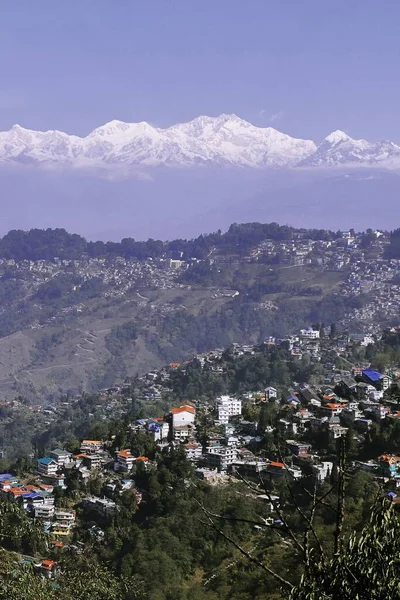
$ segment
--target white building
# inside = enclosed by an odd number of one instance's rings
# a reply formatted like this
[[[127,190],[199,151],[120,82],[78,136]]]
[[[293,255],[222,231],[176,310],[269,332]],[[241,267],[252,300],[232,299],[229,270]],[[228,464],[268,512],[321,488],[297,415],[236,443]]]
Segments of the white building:
[[[314,329],[310,327],[311,328],[301,329],[300,332],[300,336],[303,338],[314,340],[320,338],[320,334],[319,330],[314,330]]]
[[[53,506],[49,505],[38,505],[33,507],[35,518],[50,519],[54,516],[55,511],[54,504]]]
[[[318,481],[321,482],[325,481],[327,478],[332,472],[333,468],[333,464],[332,462],[324,461],[317,465],[313,465],[313,470],[316,475]]]
[[[276,388],[275,388],[271,386],[267,386],[269,387],[265,388],[265,396],[267,400],[270,400],[272,398],[277,398],[277,396],[278,392],[277,392]]]
[[[184,447],[186,455],[189,460],[196,460],[202,457],[202,448],[201,444],[197,443],[186,443],[188,444],[184,444]]]
[[[37,470],[39,474],[43,475],[52,476],[56,475],[58,469],[58,465],[56,461],[52,458],[47,457],[38,459],[37,464]]]
[[[102,449],[103,445],[103,442],[99,440],[83,440],[80,447],[80,451],[83,453],[95,453]]]
[[[190,437],[194,430],[194,426],[196,411],[194,407],[190,405],[182,405],[178,408],[172,408],[170,411],[172,434],[173,439],[178,440],[184,440]]]
[[[62,467],[67,464],[71,462],[71,454],[68,452],[64,450],[60,449],[55,449],[49,453],[50,458],[54,459],[60,467]]]
[[[60,509],[56,509],[55,514],[55,518],[60,521],[62,521],[75,522],[76,516],[76,512],[73,510]]]
[[[148,426],[148,430],[149,434],[153,436],[155,441],[160,441],[168,439],[169,431],[170,427],[168,422],[163,420],[157,420],[156,422],[152,423]]]
[[[130,449],[125,449],[117,453],[117,461],[115,465],[116,469],[127,472],[131,470],[133,466],[135,459],[132,455]]]
[[[193,425],[195,420],[195,415],[196,413],[195,408],[189,405],[183,405],[178,408],[171,408],[170,414],[172,417],[172,425],[173,429],[176,427],[187,425]]]
[[[192,437],[193,431],[193,425],[188,424],[190,425],[179,425],[174,427],[173,430],[173,439],[177,441],[183,441],[188,439]]]
[[[212,446],[207,448],[207,463],[210,468],[216,468],[220,471],[225,470],[237,460],[237,451],[236,447],[230,446]]]
[[[104,516],[108,517],[114,515],[117,509],[116,503],[112,501],[105,498],[91,497],[93,498],[85,498],[83,501],[84,508],[85,507],[95,511]]]
[[[238,399],[226,395],[220,397],[216,399],[216,409],[219,423],[226,424],[229,422],[229,418],[235,416],[240,416],[242,413],[242,400]]]

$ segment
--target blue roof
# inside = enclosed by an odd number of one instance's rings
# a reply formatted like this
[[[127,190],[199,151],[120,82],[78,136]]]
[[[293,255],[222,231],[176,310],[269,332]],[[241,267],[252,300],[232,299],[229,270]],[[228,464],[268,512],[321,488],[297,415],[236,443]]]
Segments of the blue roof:
[[[367,369],[362,371],[362,374],[367,377],[370,381],[373,381],[378,382],[383,376],[382,374],[377,371],[371,369]]]
[[[45,457],[47,458],[42,458],[38,459],[38,461],[39,463],[47,465],[51,463],[51,462],[55,462],[53,458],[49,458]]]
[[[15,477],[11,474],[7,473],[8,474],[0,474],[0,481],[6,481]]]

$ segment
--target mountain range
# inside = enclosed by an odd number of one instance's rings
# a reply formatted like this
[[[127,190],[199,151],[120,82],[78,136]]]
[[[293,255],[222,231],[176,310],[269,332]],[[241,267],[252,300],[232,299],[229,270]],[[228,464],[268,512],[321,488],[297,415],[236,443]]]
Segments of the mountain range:
[[[246,167],[262,169],[273,168],[300,167],[304,168],[372,165],[400,167],[400,147],[391,141],[373,142],[357,140],[338,130],[327,136],[319,146],[312,140],[294,138],[271,127],[257,127],[233,114],[223,114],[218,117],[200,116],[189,122],[177,124],[166,128],[157,128],[146,122],[130,123],[114,120],[96,129],[84,138],[55,130],[45,132],[30,130],[15,124],[9,131],[0,132],[0,164],[64,165],[74,167],[119,165],[130,168],[159,166],[182,167],[202,165]]]

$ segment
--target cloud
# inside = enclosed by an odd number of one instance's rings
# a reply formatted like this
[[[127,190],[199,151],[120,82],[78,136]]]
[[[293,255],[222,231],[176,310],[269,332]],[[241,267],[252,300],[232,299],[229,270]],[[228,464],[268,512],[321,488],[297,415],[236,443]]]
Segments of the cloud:
[[[279,121],[283,118],[284,114],[284,111],[279,111],[279,112],[271,114],[268,119],[271,123]]]
[[[259,116],[262,120],[263,121],[267,123],[275,123],[279,121],[284,117],[285,113],[283,110],[271,114],[268,110],[264,109],[260,109],[258,114]]]

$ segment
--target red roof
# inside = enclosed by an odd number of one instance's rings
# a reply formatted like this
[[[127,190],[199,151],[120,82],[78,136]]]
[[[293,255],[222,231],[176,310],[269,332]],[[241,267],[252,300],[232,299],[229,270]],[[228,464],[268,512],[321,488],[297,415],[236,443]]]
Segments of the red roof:
[[[189,412],[193,414],[195,414],[195,409],[192,407],[187,405],[176,408],[172,408],[170,412],[173,414],[178,414],[182,412]]]
[[[118,453],[118,456],[126,458],[130,458],[132,456],[131,453],[130,449],[124,449]]]
[[[279,462],[271,461],[270,464],[270,466],[281,468],[285,468],[285,465],[283,463]]]
[[[51,570],[57,563],[55,561],[49,560],[43,560],[41,564],[41,567],[47,570]]]

